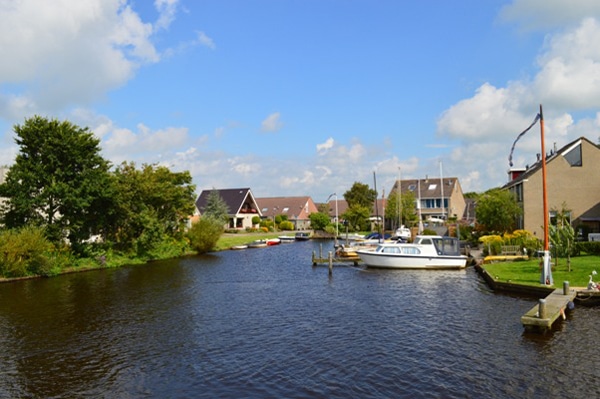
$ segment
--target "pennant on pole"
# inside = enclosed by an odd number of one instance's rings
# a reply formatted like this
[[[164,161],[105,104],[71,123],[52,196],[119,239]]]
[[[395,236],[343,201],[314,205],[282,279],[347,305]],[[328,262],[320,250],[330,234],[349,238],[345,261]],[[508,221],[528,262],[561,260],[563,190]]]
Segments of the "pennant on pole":
[[[541,117],[542,116],[538,113],[529,127],[524,130],[524,131],[520,133],[512,145],[509,157],[509,166],[511,167],[513,166],[512,159],[513,152],[516,144],[519,139],[532,128]]]

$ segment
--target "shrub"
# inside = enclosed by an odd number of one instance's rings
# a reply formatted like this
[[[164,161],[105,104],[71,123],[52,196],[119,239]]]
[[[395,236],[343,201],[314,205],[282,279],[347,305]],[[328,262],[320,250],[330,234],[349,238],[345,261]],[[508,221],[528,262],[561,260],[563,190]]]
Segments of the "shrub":
[[[46,239],[45,232],[43,228],[32,226],[27,226],[22,228],[13,230],[6,230],[0,234],[0,272],[6,277],[20,277],[32,275],[47,275],[52,274],[52,265],[48,258],[48,256],[53,247],[51,243]]]
[[[294,230],[294,225],[292,222],[283,220],[279,225],[280,230],[287,230],[289,231]]]
[[[576,242],[575,245],[575,249],[576,253],[584,252],[585,253],[589,255],[593,255],[600,256],[600,242],[596,241],[591,241],[587,242]]]
[[[528,255],[533,255],[537,251],[542,248],[542,242],[530,232],[526,230],[516,230],[511,234],[504,234],[503,239],[503,245],[517,245],[521,248],[526,250]]]
[[[498,235],[489,235],[480,237],[479,241],[483,244],[483,256],[492,255],[498,255],[501,251],[501,247],[504,243],[503,238]]]
[[[195,251],[200,254],[208,252],[214,249],[218,240],[223,232],[223,227],[220,221],[208,217],[204,217],[197,222],[193,224],[187,235],[190,243],[190,247]]]

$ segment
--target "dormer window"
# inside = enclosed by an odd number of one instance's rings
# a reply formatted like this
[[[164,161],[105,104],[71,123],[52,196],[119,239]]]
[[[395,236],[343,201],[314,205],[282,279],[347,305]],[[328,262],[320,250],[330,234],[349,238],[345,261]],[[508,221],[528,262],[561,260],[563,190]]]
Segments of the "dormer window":
[[[581,141],[580,141],[569,149],[567,149],[563,155],[564,159],[572,166],[582,167],[582,156]]]

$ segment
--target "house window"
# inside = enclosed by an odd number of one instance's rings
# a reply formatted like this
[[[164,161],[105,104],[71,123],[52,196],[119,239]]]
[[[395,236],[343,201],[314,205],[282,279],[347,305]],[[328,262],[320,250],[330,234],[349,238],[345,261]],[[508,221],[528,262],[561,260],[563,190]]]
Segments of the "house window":
[[[437,208],[442,208],[442,199],[440,198],[436,198],[434,199],[428,199],[422,200],[422,204],[424,204],[424,208],[430,209]],[[446,208],[448,207],[448,198],[444,198],[443,203],[443,207]]]
[[[522,183],[518,183],[520,184],[515,185],[513,191],[514,194],[517,202],[523,202],[523,187]]]
[[[416,185],[415,184],[411,184],[408,186],[408,190],[411,191],[415,191],[416,187]]]
[[[264,207],[263,209],[262,207],[262,213],[266,213],[268,211],[268,207]]]
[[[435,190],[437,186],[437,184],[430,184],[428,188],[430,190]]]
[[[581,167],[582,165],[582,156],[581,143],[578,143],[578,144],[569,149],[565,152],[563,156],[571,166],[576,166]]]
[[[289,209],[289,207],[284,207],[282,211],[283,213],[287,213]]]

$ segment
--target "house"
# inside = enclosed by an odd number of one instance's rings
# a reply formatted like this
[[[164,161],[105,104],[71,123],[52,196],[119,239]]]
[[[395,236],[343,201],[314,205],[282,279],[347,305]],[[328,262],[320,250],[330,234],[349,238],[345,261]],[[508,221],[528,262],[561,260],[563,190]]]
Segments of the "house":
[[[296,230],[304,230],[310,228],[310,222],[309,215],[318,211],[317,207],[310,196],[303,196],[299,197],[280,197],[256,198],[258,210],[259,209],[263,218],[268,218],[274,220],[277,215],[287,216],[287,220],[293,223]]]
[[[343,221],[341,216],[348,210],[348,202],[344,199],[335,199],[331,200],[327,203],[328,209],[328,214],[332,223],[335,223],[336,213],[337,211],[337,216],[340,220],[341,224]],[[385,208],[387,204],[387,199],[378,198],[373,204],[370,215],[371,227],[374,230],[378,219],[380,221],[384,219],[385,212]],[[386,225],[388,224],[386,220]]]
[[[550,223],[558,211],[565,209],[570,210],[570,220],[577,233],[583,234],[586,239],[588,233],[600,233],[600,148],[585,137],[580,137],[558,150],[553,149],[546,159],[546,182],[549,217]],[[523,211],[522,215],[517,222],[517,228],[527,230],[539,237],[543,237],[544,216],[543,211],[543,185],[541,157],[538,153],[538,159],[533,165],[525,168],[509,170],[509,181],[503,188],[510,190],[515,196]]]
[[[222,189],[216,190],[227,206],[229,220],[225,228],[234,229],[244,229],[253,227],[252,218],[256,216],[262,217],[262,215],[256,201],[249,188],[235,188],[233,189]],[[201,216],[207,203],[210,193],[214,190],[203,190],[196,201],[196,206]]]
[[[442,222],[452,218],[461,219],[465,216],[466,202],[459,181],[456,177],[438,178],[427,178],[419,179],[397,180],[392,188],[391,192],[399,192],[401,195],[405,193],[412,192],[417,202],[417,211],[420,205],[421,220],[424,221]]]

